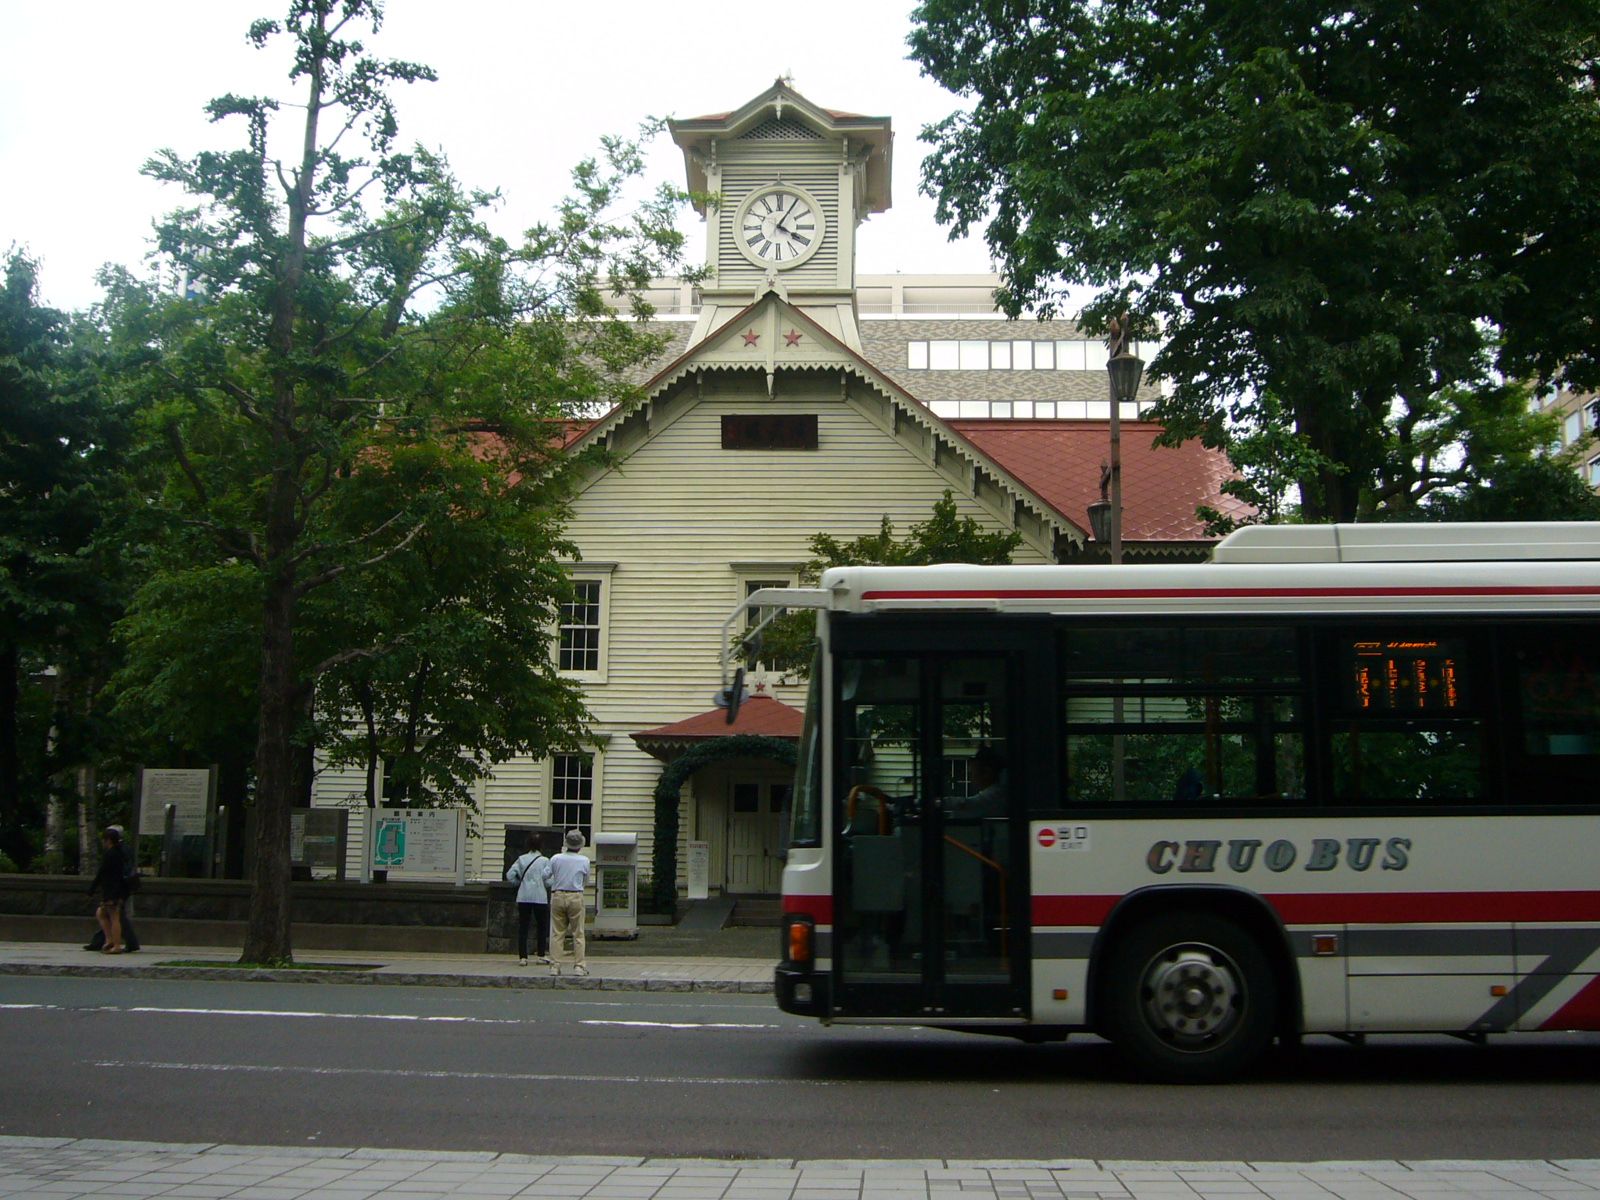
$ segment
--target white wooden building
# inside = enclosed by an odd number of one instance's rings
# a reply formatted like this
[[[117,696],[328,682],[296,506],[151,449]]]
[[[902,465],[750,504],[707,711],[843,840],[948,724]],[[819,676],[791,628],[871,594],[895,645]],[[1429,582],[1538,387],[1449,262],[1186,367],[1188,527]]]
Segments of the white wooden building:
[[[723,204],[706,213],[711,281],[699,289],[664,289],[652,299],[683,334],[636,407],[600,418],[579,441],[606,445],[621,461],[586,480],[567,532],[583,553],[571,570],[582,589],[562,628],[561,667],[584,684],[596,738],[592,755],[504,763],[483,787],[469,873],[497,877],[506,824],[547,824],[639,833],[642,869],[648,874],[654,823],[653,791],[666,761],[719,730],[712,709],[723,619],[754,586],[793,584],[819,531],[844,539],[876,531],[885,514],[903,535],[950,488],[961,511],[989,528],[1021,533],[1018,563],[1065,561],[1091,554],[1085,505],[1098,497],[1098,465],[1106,447],[1104,348],[1067,324],[1003,322],[988,299],[993,277],[855,277],[855,241],[867,216],[890,205],[891,121],[822,109],[781,82],[733,112],[672,123],[693,189],[721,194]],[[684,790],[679,837],[710,842],[710,887],[738,894],[776,891],[787,772],[773,761],[731,760],[699,771]],[[1125,538],[1129,555],[1204,553],[1195,502],[1217,504],[1228,464],[1198,447],[1153,450],[1157,427],[1137,419],[1152,394],[1124,410]],[[756,675],[757,694],[733,729],[795,737],[805,689],[780,675]],[[316,804],[347,804],[364,780],[326,772],[316,782]]]

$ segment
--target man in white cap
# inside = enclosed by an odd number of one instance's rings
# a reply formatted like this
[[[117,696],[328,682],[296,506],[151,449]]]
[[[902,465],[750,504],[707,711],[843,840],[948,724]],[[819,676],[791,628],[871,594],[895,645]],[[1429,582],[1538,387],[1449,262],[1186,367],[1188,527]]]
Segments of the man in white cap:
[[[587,857],[580,852],[585,842],[583,833],[577,829],[569,829],[565,836],[565,850],[551,858],[549,875],[552,954],[551,976],[560,976],[562,962],[567,957],[566,942],[568,935],[572,940],[571,958],[576,975],[585,976],[589,974],[585,961],[585,917],[584,892],[591,873],[591,866]]]

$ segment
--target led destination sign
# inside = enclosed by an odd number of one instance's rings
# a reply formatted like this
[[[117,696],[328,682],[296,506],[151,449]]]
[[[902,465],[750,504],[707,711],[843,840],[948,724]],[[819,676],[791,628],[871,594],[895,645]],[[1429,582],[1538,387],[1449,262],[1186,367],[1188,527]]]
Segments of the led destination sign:
[[[1351,690],[1346,696],[1347,706],[1361,712],[1396,713],[1456,710],[1464,704],[1461,644],[1453,640],[1362,639],[1349,644],[1346,655]]]

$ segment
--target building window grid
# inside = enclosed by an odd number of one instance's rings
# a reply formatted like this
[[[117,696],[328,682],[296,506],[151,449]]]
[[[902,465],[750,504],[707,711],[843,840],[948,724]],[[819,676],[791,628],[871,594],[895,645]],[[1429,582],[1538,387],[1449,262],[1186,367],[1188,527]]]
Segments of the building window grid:
[[[939,371],[950,370],[971,371],[1015,370],[1098,371],[1106,368],[1107,348],[1102,341],[1078,339],[1056,340],[1028,340],[936,339],[908,341],[906,369]],[[1158,349],[1156,345],[1135,343],[1134,352],[1148,357]]]
[[[940,418],[973,419],[1095,419],[1104,420],[1109,418],[1109,401],[1063,401],[1057,402],[1015,401],[947,401],[936,400],[927,402],[930,410]],[[1123,419],[1137,419],[1154,405],[1154,401],[1123,402],[1120,415]]]
[[[557,755],[552,757],[550,824],[563,830],[575,828],[582,830],[586,844],[592,844],[593,780],[593,758],[587,755]]]
[[[572,600],[562,604],[559,631],[558,662],[560,670],[576,672],[597,672],[600,666],[601,612],[601,581],[574,581]]]

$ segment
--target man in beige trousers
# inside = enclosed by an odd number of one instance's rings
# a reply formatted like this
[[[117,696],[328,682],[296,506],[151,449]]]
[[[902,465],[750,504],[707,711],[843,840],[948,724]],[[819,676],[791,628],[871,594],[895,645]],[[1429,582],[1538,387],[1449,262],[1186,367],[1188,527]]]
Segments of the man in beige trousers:
[[[566,955],[566,939],[570,932],[572,940],[571,960],[574,964],[574,975],[585,976],[589,974],[585,961],[585,915],[584,894],[592,869],[588,858],[580,853],[585,840],[581,830],[571,829],[565,834],[565,850],[550,859],[550,899],[552,976],[560,976]]]

